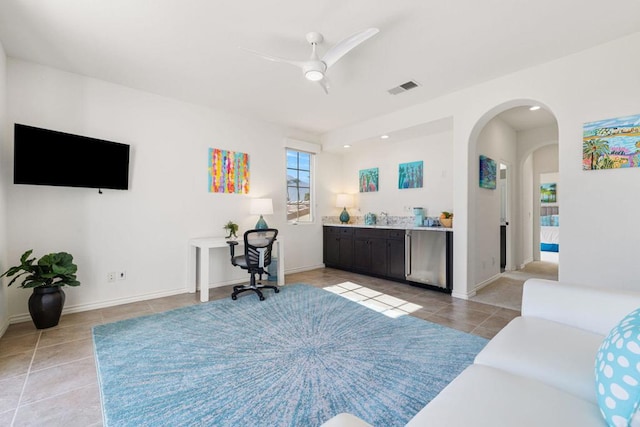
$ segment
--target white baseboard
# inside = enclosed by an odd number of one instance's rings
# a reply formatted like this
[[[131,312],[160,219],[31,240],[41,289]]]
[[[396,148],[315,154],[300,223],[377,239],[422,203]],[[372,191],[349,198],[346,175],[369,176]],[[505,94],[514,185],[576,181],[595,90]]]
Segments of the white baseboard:
[[[489,284],[493,281],[502,275],[499,273],[491,277],[478,284],[470,291],[465,293],[453,291],[451,296],[456,298],[468,300],[476,296],[477,292]]]
[[[475,296],[476,292],[474,291],[472,291],[468,293],[461,293],[454,291],[452,291],[451,295],[452,297],[462,299],[467,300]]]
[[[473,291],[472,291],[474,295],[480,290],[488,285],[492,282],[497,279],[501,276],[501,273],[498,273],[493,276],[481,282],[474,287]]]
[[[209,285],[209,289],[220,287],[242,283],[248,282],[250,276],[246,275],[248,276],[238,279],[232,279],[227,281],[219,282],[214,283]],[[319,264],[319,265],[299,267],[293,269],[289,269],[285,271],[285,275],[304,272],[322,268],[324,268],[324,264]],[[197,287],[198,291],[200,288],[198,285]]]
[[[244,283],[249,281],[249,277],[248,275],[245,277],[237,279],[233,279],[225,281],[209,284],[209,289],[211,289],[221,287],[238,284],[240,283]],[[198,285],[196,290],[198,291],[200,290],[200,286]]]
[[[309,271],[317,269],[325,268],[325,264],[317,264],[319,265],[307,266],[299,267],[294,269],[290,269],[286,271],[286,274],[300,273],[302,272]]]
[[[108,300],[96,303],[80,304],[69,306],[65,306],[63,310],[62,315],[75,313],[111,307],[131,303],[143,301],[186,293],[187,293],[186,287],[172,290],[152,293]],[[9,324],[18,323],[31,320],[30,314],[26,313],[14,315],[9,318]]]
[[[0,338],[2,337],[7,330],[10,323],[9,322],[7,318],[1,325],[0,323]]]
[[[532,257],[525,259],[521,265],[520,264],[520,269],[526,268],[525,267],[526,265],[534,261],[533,257]]]
[[[96,303],[81,304],[65,307],[63,310],[63,315],[111,307],[131,303],[171,296],[180,294],[189,293],[186,286],[182,288],[171,290],[146,294],[138,295],[130,297],[113,299]],[[10,316],[6,325],[0,325],[0,336],[2,336],[10,324],[18,323],[31,320],[29,313],[23,313]],[[248,275],[246,278],[234,279],[222,282],[218,282],[210,285],[210,289],[214,288],[243,283],[248,281]],[[310,266],[287,270],[284,275],[289,274],[307,271],[322,268],[322,264],[315,266]]]

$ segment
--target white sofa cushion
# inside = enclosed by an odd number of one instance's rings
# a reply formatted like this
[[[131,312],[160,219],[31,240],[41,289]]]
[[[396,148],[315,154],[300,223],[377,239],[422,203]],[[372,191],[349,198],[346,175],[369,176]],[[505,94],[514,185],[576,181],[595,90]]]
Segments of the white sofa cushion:
[[[528,279],[523,286],[522,316],[543,318],[583,329],[606,336],[617,323],[630,312],[640,306],[640,292],[613,289],[606,285],[598,288],[540,279]]]
[[[480,427],[605,427],[606,423],[600,413],[597,405],[533,379],[519,376],[492,367],[481,365],[470,365],[408,423],[407,427],[473,426]]]
[[[529,317],[518,317],[513,320],[495,336],[475,358],[475,363],[491,366],[519,375],[535,379],[597,404],[597,398],[594,385],[595,378],[594,371],[595,358],[604,336],[548,320]]]

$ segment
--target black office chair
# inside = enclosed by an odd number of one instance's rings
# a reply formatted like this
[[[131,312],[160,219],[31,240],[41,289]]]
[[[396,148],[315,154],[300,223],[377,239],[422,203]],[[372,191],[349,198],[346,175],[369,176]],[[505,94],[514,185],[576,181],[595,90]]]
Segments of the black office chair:
[[[265,299],[261,290],[265,288],[274,289],[275,293],[279,292],[278,287],[273,285],[265,285],[261,283],[263,274],[270,274],[266,271],[266,267],[271,264],[273,243],[275,242],[278,231],[278,229],[259,229],[249,230],[244,233],[244,254],[235,256],[235,247],[239,243],[236,241],[227,241],[230,247],[231,261],[232,264],[248,271],[250,275],[250,283],[247,285],[242,285],[234,286],[231,298],[236,301],[238,294],[247,291],[254,291],[259,296],[260,302]],[[256,275],[260,275],[259,282],[256,282]]]

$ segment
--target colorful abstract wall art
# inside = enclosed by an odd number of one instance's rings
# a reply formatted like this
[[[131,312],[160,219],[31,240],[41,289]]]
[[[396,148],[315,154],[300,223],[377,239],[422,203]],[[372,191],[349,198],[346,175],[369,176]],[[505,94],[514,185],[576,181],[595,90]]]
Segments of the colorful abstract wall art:
[[[379,175],[378,168],[372,168],[368,169],[364,169],[359,171],[359,192],[377,192],[379,184]]]
[[[417,161],[415,162],[405,163],[399,164],[399,168],[398,189],[423,188],[423,161]]]
[[[249,154],[213,148],[209,148],[208,159],[208,191],[214,193],[230,193],[249,194]]]
[[[492,189],[496,189],[496,162],[492,159],[483,155],[479,155],[479,185],[481,188]]]
[[[540,201],[543,203],[553,203],[557,202],[556,183],[546,183],[540,185]]]
[[[640,166],[640,115],[635,115],[584,123],[583,128],[583,158],[582,165],[584,170],[631,168]]]

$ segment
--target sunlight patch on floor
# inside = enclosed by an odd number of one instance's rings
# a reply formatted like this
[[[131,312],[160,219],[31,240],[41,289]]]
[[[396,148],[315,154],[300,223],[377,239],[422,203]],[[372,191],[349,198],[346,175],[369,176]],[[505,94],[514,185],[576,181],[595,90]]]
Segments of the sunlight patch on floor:
[[[336,294],[393,318],[397,318],[419,310],[422,306],[412,303],[406,301],[357,284],[352,282],[345,282],[323,288],[328,291]]]

